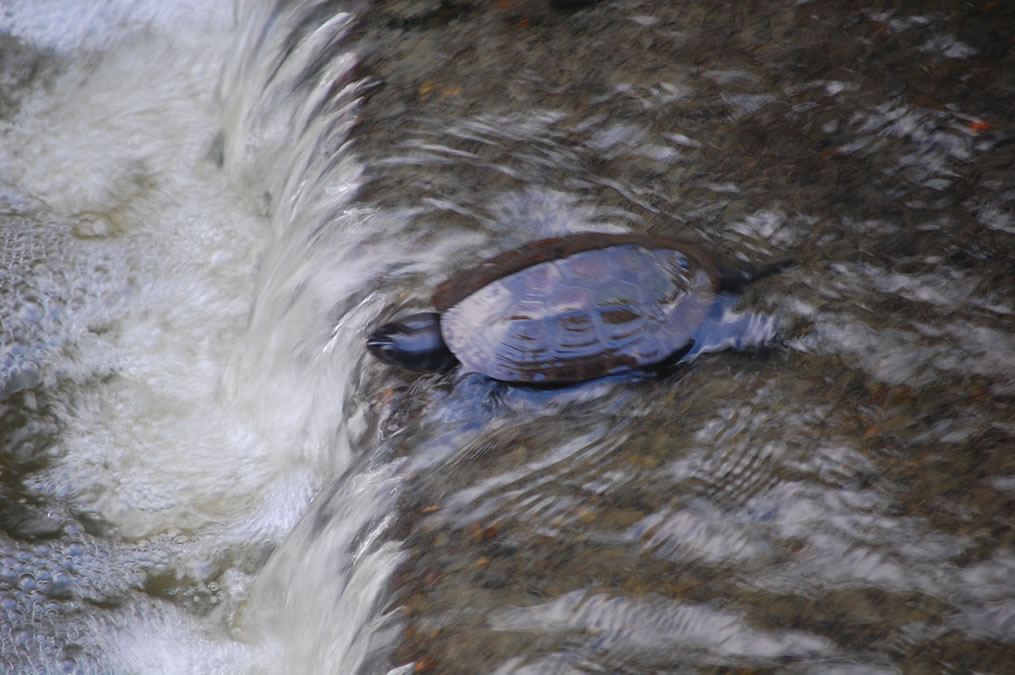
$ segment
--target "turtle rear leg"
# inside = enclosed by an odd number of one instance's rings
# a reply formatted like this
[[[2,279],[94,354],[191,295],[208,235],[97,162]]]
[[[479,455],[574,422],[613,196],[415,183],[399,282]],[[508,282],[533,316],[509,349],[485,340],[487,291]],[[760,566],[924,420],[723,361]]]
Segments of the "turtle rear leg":
[[[779,316],[749,311],[736,311],[734,308],[738,300],[736,295],[724,293],[718,296],[710,309],[707,317],[695,333],[693,348],[685,355],[685,359],[693,358],[699,354],[719,351],[727,349],[742,350],[761,348],[774,342],[778,334]]]

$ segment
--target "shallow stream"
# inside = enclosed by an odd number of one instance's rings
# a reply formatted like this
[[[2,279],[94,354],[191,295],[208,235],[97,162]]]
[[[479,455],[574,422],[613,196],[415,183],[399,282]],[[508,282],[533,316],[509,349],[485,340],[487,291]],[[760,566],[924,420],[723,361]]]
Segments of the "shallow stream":
[[[651,672],[1010,672],[1015,664],[1015,250],[1015,8],[996,1],[847,2],[441,1],[267,2],[9,0],[0,14],[0,672],[646,673]],[[417,375],[372,361],[363,346],[370,329],[402,310],[425,310],[435,284],[480,258],[540,237],[588,230],[686,237],[734,262],[795,258],[796,266],[747,288],[739,305],[780,318],[780,340],[768,350],[704,354],[662,378],[601,381],[555,390],[509,387],[470,373]]]

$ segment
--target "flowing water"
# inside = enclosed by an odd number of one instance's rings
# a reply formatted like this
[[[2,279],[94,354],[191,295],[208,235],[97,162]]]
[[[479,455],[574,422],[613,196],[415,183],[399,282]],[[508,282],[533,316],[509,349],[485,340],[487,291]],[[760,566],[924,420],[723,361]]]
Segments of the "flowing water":
[[[774,2],[314,1],[174,2],[7,0],[0,20],[0,671],[19,672],[641,673],[743,670],[793,672],[1009,672],[1015,665],[1015,141],[1015,10],[1003,2]],[[363,349],[368,330],[404,309],[426,309],[430,290],[454,269],[533,238],[583,230],[645,232],[691,239],[731,260],[764,262],[792,256],[798,265],[748,288],[739,306],[781,317],[781,341],[767,350],[702,355],[663,378],[594,382],[558,390],[514,389],[468,373],[419,376],[377,363]]]

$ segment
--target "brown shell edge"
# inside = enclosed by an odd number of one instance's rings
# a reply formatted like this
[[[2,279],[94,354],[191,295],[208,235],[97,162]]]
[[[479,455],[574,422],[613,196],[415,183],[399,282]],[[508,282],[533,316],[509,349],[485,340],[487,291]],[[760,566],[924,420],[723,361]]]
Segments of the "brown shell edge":
[[[651,235],[631,233],[607,233],[585,232],[565,236],[548,238],[529,242],[518,248],[507,251],[487,259],[476,266],[457,272],[437,286],[432,296],[432,305],[442,313],[479,289],[496,280],[534,265],[567,257],[583,251],[625,245],[637,245],[652,249],[676,249],[686,254],[707,270],[715,287],[719,282],[719,272],[713,260],[693,244],[679,239],[669,239]]]

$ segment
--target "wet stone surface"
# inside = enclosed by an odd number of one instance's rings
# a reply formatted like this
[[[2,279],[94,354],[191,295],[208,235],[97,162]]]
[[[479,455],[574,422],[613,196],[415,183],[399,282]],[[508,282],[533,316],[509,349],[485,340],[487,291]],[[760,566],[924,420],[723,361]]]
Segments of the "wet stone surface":
[[[1003,581],[1013,570],[1012,391],[1015,375],[1012,143],[1007,118],[1015,102],[1014,55],[1003,31],[1015,27],[1015,14],[1001,3],[870,3],[619,3],[568,12],[443,4],[443,20],[394,20],[395,3],[378,3],[361,15],[358,31],[375,47],[365,62],[376,81],[357,132],[362,152],[380,158],[362,198],[386,208],[415,206],[411,227],[440,236],[479,230],[487,243],[463,251],[461,264],[526,240],[573,230],[614,227],[693,238],[740,260],[793,256],[798,266],[748,289],[741,304],[781,313],[783,346],[762,353],[709,355],[660,382],[621,382],[604,394],[507,392],[498,385],[478,386],[482,404],[457,390],[400,419],[398,448],[425,467],[410,475],[399,532],[411,557],[398,572],[392,605],[404,607],[405,633],[394,659],[422,672],[629,672],[746,669],[985,670],[1013,660],[1015,597]],[[384,381],[397,389],[411,377],[388,371]]]

